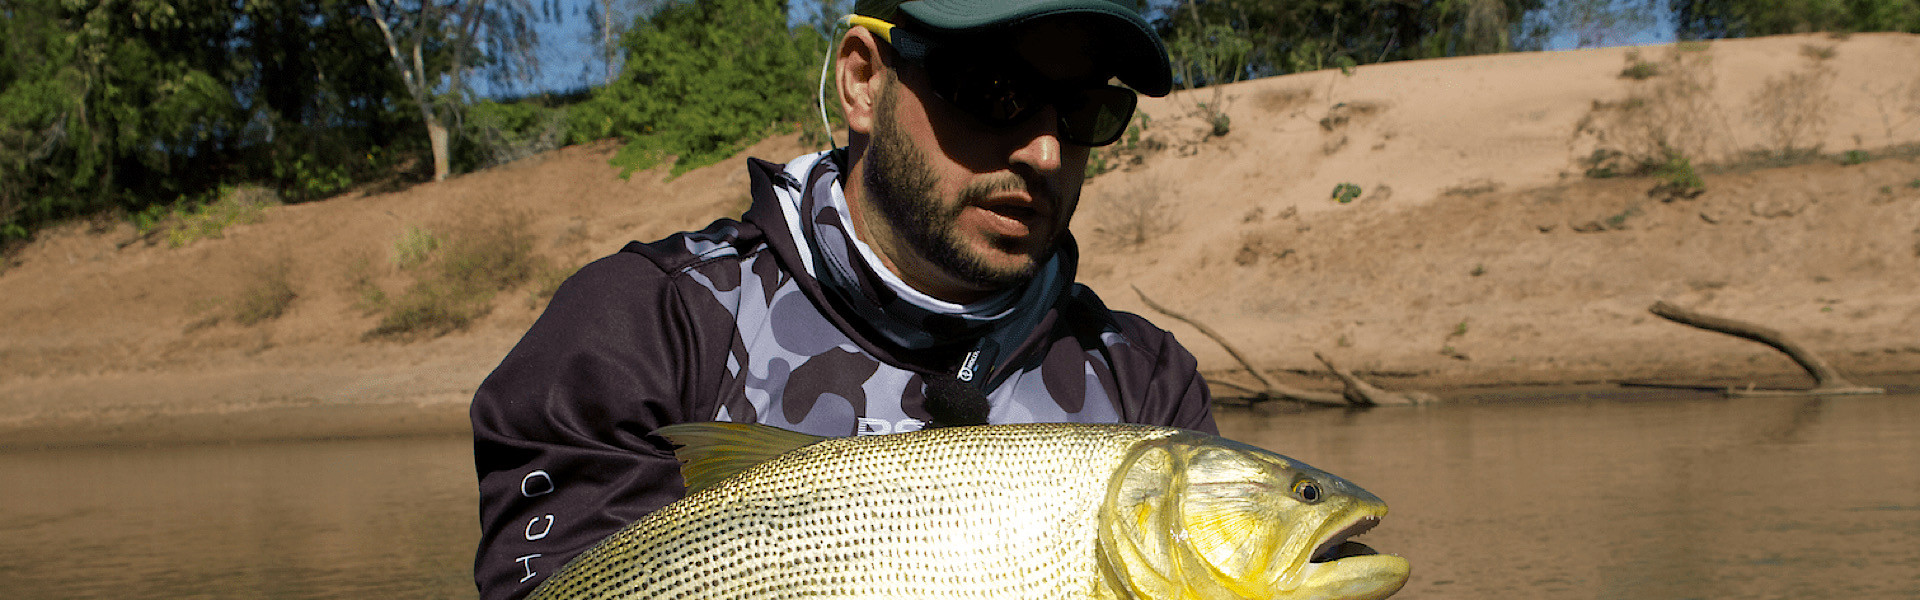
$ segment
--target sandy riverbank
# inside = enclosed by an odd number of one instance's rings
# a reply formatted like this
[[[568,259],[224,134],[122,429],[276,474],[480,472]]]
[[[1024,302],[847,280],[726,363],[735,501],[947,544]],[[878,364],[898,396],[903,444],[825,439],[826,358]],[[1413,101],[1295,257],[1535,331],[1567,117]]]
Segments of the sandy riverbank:
[[[1645,312],[1656,299],[1763,324],[1788,333],[1859,379],[1902,379],[1920,369],[1920,159],[1909,148],[1920,142],[1920,35],[1808,35],[1637,49],[1643,61],[1709,56],[1696,74],[1713,85],[1700,95],[1701,163],[1734,163],[1746,151],[1778,144],[1754,108],[1768,89],[1791,73],[1822,71],[1820,122],[1797,142],[1830,155],[1859,149],[1863,163],[1821,159],[1790,166],[1704,172],[1705,193],[1684,200],[1650,196],[1654,178],[1585,178],[1595,152],[1628,137],[1619,109],[1660,81],[1622,78],[1629,48],[1521,54],[1400,63],[1264,79],[1142,103],[1152,120],[1133,151],[1111,156],[1122,167],[1091,179],[1074,228],[1084,251],[1079,277],[1118,309],[1144,313],[1180,337],[1219,380],[1247,382],[1225,352],[1193,329],[1147,310],[1132,288],[1225,334],[1260,369],[1295,386],[1335,389],[1311,355],[1316,350],[1388,387],[1460,390],[1489,385],[1595,383],[1631,378],[1794,382],[1798,369],[1772,349],[1666,322]],[[0,283],[0,446],[356,436],[460,431],[470,392],[539,313],[536,283],[498,294],[486,315],[463,331],[429,339],[366,340],[379,318],[363,309],[358,281],[369,277],[396,287],[405,275],[390,265],[395,242],[409,226],[443,229],[484,214],[524,213],[536,253],[562,270],[614,251],[623,243],[699,226],[745,206],[744,173],[738,158],[667,181],[655,172],[618,180],[605,145],[570,148],[440,183],[268,209],[258,221],[179,248],[144,242],[124,223],[75,224],[52,230],[8,258]],[[223,317],[264,268],[283,267],[295,297],[281,317],[248,326]],[[794,134],[763,141],[745,153],[778,161],[808,151]],[[1200,101],[1226,107],[1231,131],[1215,137],[1194,113]],[[1128,206],[1154,223],[1140,244],[1124,239]],[[1342,182],[1360,189],[1351,203],[1329,198]]]

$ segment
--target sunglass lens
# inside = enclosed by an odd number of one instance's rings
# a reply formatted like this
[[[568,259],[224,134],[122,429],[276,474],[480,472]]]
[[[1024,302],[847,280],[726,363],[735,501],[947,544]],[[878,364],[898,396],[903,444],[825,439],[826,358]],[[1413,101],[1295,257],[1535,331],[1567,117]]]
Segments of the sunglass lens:
[[[1053,102],[1060,116],[1059,123],[1061,136],[1068,141],[1083,145],[1096,146],[1111,143],[1123,133],[1135,108],[1136,96],[1132,90],[1109,85],[1067,90],[1052,89],[1040,80],[977,61],[965,60],[951,54],[942,53],[929,58],[927,69],[940,96],[991,126],[1006,126],[1021,122],[1046,103]],[[1012,60],[1002,60],[998,64],[1009,64]]]
[[[1078,144],[1092,146],[1106,145],[1118,139],[1129,123],[1136,104],[1136,95],[1130,90],[1113,86],[1101,86],[1079,91],[1071,95],[1072,100],[1059,102],[1061,135],[1067,140]]]
[[[1003,75],[987,73],[973,73],[971,84],[963,87],[957,94],[956,103],[965,106],[991,124],[1000,125],[1013,123],[1025,117],[1028,111],[1035,103],[1029,92],[1018,81]]]

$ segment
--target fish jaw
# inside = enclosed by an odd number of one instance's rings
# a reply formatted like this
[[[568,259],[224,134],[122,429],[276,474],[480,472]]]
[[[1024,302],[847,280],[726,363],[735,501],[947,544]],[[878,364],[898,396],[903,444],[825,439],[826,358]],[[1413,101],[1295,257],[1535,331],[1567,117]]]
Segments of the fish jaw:
[[[1410,563],[1404,557],[1379,554],[1366,545],[1349,540],[1378,524],[1385,513],[1384,505],[1364,506],[1335,527],[1328,528],[1332,533],[1320,541],[1308,562],[1300,566],[1294,577],[1297,586],[1290,592],[1277,597],[1293,600],[1377,600],[1386,598],[1402,588],[1410,577]]]
[[[1410,563],[1401,556],[1377,554],[1343,557],[1334,561],[1309,563],[1301,571],[1304,579],[1293,595],[1284,597],[1301,600],[1377,600],[1385,598],[1402,589],[1410,575]]]

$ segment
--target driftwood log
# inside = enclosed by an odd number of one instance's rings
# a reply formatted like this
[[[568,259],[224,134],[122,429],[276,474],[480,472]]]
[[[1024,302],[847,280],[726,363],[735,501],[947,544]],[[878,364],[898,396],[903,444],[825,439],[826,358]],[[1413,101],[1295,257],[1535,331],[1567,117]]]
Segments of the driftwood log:
[[[1816,381],[1812,389],[1796,390],[1740,388],[1726,388],[1725,393],[1730,396],[1779,396],[1788,395],[1871,394],[1884,393],[1884,389],[1859,385],[1847,379],[1820,357],[1776,330],[1748,322],[1696,312],[1659,300],[1648,309],[1653,314],[1681,324],[1751,340],[1771,347],[1783,353],[1800,366]]]
[[[1135,286],[1134,291],[1149,308],[1191,326],[1221,346],[1250,375],[1261,385],[1258,389],[1223,381],[1209,382],[1244,392],[1248,403],[1255,404],[1270,401],[1287,401],[1319,406],[1352,407],[1411,405],[1436,401],[1438,397],[1422,392],[1396,393],[1369,384],[1337,366],[1318,352],[1313,355],[1324,364],[1343,382],[1344,388],[1341,393],[1324,392],[1298,389],[1271,381],[1263,375],[1225,338],[1203,323],[1167,308],[1153,301]]]

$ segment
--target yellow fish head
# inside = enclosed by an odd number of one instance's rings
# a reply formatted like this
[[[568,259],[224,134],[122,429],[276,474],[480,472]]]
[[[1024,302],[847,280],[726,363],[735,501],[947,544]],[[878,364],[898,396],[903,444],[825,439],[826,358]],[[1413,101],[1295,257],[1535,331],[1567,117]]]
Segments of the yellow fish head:
[[[1215,600],[1250,598],[1265,599],[1371,600],[1388,597],[1405,585],[1411,567],[1403,557],[1378,554],[1349,538],[1375,526],[1388,510],[1384,501],[1349,481],[1273,452],[1211,436],[1183,434],[1141,444],[1128,456],[1112,480],[1101,521],[1100,558],[1106,581],[1116,597]]]

